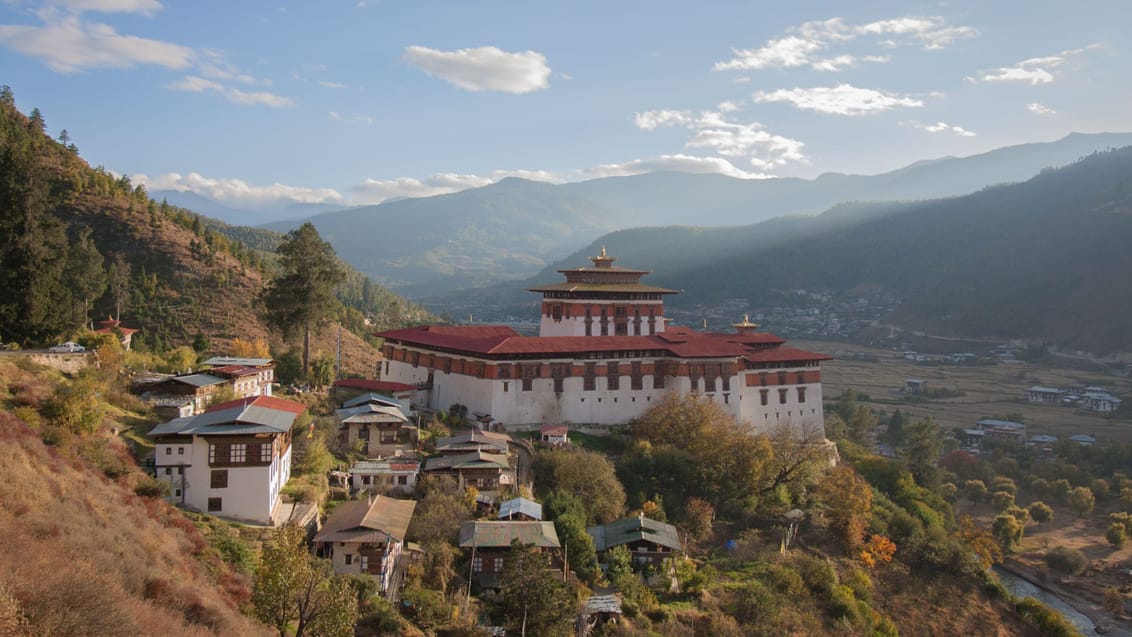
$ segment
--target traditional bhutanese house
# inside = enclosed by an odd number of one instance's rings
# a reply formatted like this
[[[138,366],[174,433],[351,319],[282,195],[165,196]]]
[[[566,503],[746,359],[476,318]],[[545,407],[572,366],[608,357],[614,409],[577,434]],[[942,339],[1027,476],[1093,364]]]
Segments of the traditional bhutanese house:
[[[380,593],[387,593],[392,583],[396,564],[401,555],[405,536],[417,502],[410,500],[401,500],[378,495],[364,499],[348,501],[338,505],[328,517],[322,529],[314,538],[316,554],[331,559],[335,572],[342,574],[369,575],[378,581]]]
[[[342,409],[350,408],[369,404],[388,407],[401,408],[401,404],[392,398],[373,392],[364,392],[349,399],[342,402]],[[405,412],[402,408],[403,413],[407,416],[409,412]]]
[[[405,494],[411,494],[415,489],[420,471],[421,463],[419,459],[406,457],[391,457],[386,459],[361,461],[354,463],[349,472],[351,484],[354,491],[384,492],[395,491]]]
[[[1062,397],[1067,393],[1062,389],[1040,386],[1032,386],[1027,391],[1027,400],[1032,403],[1055,404],[1059,404]]]
[[[567,281],[530,289],[543,297],[539,336],[521,336],[508,326],[420,326],[377,333],[383,340],[383,378],[420,387],[418,403],[438,410],[456,402],[467,406],[470,413],[490,415],[494,421],[507,425],[555,423],[624,424],[639,416],[668,393],[699,394],[723,407],[758,432],[771,432],[786,427],[799,434],[819,438],[824,435],[820,371],[820,362],[831,357],[784,346],[783,338],[757,331],[758,326],[747,320],[733,324],[734,333],[707,333],[665,324],[663,297],[676,292],[640,282],[647,271],[616,267],[605,253],[591,259],[595,266],[561,270]]]
[[[478,577],[482,588],[493,588],[498,586],[498,575],[502,572],[506,556],[515,542],[536,547],[549,557],[548,567],[561,570],[563,563],[559,550],[561,545],[553,523],[548,521],[466,521],[460,524],[459,546],[467,552],[471,561],[471,573]]]
[[[1025,425],[1018,422],[987,418],[976,421],[977,428],[985,432],[984,440],[997,440],[1021,445],[1025,443],[1026,439],[1026,434]]]
[[[349,378],[335,381],[332,387],[332,395],[339,400],[345,400],[361,394],[371,393],[385,396],[398,403],[406,414],[410,414],[414,399],[417,394],[417,387],[406,383],[367,379]]]
[[[497,517],[501,520],[517,520],[542,521],[542,505],[538,503],[528,499],[520,497],[505,501],[501,503],[499,513]]]
[[[261,396],[236,400],[216,405],[199,415],[175,419],[157,426],[146,435],[155,441],[155,473],[157,478],[170,483],[170,497],[176,504],[224,517],[260,524],[272,524],[279,509],[281,489],[290,476],[292,424],[306,409],[301,403],[272,397]]]
[[[567,425],[543,425],[540,429],[540,442],[545,445],[552,446],[559,446],[569,444],[568,436],[569,428]]]
[[[926,380],[915,378],[905,378],[905,385],[904,390],[905,394],[918,395],[926,393],[927,382]]]
[[[263,371],[259,368],[242,365],[228,365],[210,368],[208,374],[229,379],[236,397],[241,398],[262,395],[271,395],[270,388],[270,382],[265,385],[261,382],[263,378]]]
[[[1119,407],[1122,401],[1109,393],[1105,392],[1086,392],[1079,402],[1079,406],[1091,411],[1099,413],[1111,413],[1116,411]]]
[[[201,365],[205,368],[211,368],[213,373],[226,374],[222,369],[238,370],[242,378],[248,383],[246,376],[247,372],[244,368],[255,369],[256,375],[254,392],[247,395],[256,395],[271,396],[274,379],[274,370],[275,364],[273,359],[267,358],[237,357],[221,356],[207,359]]]
[[[1094,446],[1096,443],[1096,437],[1091,435],[1083,434],[1077,434],[1069,437],[1069,440],[1083,446]]]
[[[444,455],[462,454],[475,451],[481,451],[504,455],[509,455],[512,438],[506,433],[489,432],[476,429],[472,429],[458,433],[452,436],[439,439],[436,443],[436,451]]]
[[[1054,446],[1058,441],[1058,437],[1053,435],[1033,435],[1029,437],[1028,446],[1042,453],[1052,453],[1054,450]]]
[[[147,386],[145,395],[147,398],[172,397],[188,400],[192,402],[192,413],[201,413],[210,401],[213,395],[222,388],[230,385],[230,379],[206,373],[193,373],[172,377],[157,383]]]
[[[669,524],[650,519],[642,515],[615,521],[607,524],[587,528],[587,532],[593,538],[597,554],[601,560],[607,551],[617,546],[626,546],[632,553],[633,562],[640,564],[649,563],[659,567],[664,560],[671,558],[683,548],[675,527]]]
[[[120,321],[109,316],[106,320],[95,322],[96,329],[93,331],[97,334],[117,334],[124,349],[130,350],[132,343],[132,336],[140,330],[128,328],[122,326]]]
[[[408,424],[408,419],[399,406],[392,406],[371,402],[337,410],[336,415],[339,420],[340,434],[348,445],[352,446],[360,442],[363,446],[363,452],[368,457],[376,457],[392,454],[403,426]]]
[[[494,491],[514,484],[514,475],[507,456],[479,451],[469,453],[429,458],[425,461],[423,472],[436,475],[450,475],[456,478],[461,489],[471,485],[482,491]]]

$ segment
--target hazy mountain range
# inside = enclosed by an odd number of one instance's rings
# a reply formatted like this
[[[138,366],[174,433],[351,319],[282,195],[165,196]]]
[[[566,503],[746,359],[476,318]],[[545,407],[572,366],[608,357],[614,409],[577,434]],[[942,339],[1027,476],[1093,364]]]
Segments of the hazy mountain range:
[[[1008,147],[969,157],[922,161],[882,175],[825,174],[815,179],[740,180],[716,174],[656,173],[554,185],[511,178],[480,188],[426,198],[401,200],[308,216],[341,257],[382,284],[409,296],[417,297],[526,277],[607,233],[623,229],[693,224],[703,228],[745,225],[783,216],[816,215],[844,203],[920,200],[966,194],[987,186],[1026,180],[1046,168],[1066,164],[1095,151],[1132,144],[1132,133],[1073,134],[1057,141]],[[307,219],[294,219],[265,225],[284,232]],[[724,244],[742,244],[730,230],[713,234]],[[799,221],[784,219],[772,228],[785,228]],[[652,267],[653,258],[635,264]]]

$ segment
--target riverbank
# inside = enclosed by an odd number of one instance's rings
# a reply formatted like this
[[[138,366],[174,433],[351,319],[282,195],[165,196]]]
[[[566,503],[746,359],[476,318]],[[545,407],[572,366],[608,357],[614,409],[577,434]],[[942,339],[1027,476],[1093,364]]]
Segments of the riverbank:
[[[1093,623],[1097,634],[1115,637],[1132,637],[1132,623],[1126,620],[1116,619],[1104,609],[1101,600],[1093,599],[1091,595],[1084,594],[1082,590],[1069,584],[1063,584],[1058,578],[1042,577],[1032,564],[1016,558],[1009,558],[999,566],[1002,570],[1029,583],[1035,587],[1057,598],[1067,605],[1086,617]]]

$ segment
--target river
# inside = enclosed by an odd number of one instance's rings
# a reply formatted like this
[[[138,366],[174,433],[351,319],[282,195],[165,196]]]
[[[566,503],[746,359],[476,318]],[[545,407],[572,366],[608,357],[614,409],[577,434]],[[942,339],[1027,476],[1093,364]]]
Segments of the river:
[[[1053,609],[1059,612],[1085,636],[1102,635],[1097,631],[1093,622],[1085,615],[1081,613],[1060,598],[1007,571],[996,567],[994,571],[1006,589],[1012,594],[1019,597],[1033,597]]]

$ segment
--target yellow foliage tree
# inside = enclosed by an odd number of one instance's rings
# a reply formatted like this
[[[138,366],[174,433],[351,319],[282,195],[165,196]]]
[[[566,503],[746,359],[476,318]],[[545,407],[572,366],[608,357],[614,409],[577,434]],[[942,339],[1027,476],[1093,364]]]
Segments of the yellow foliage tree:
[[[860,561],[870,568],[874,567],[879,563],[888,563],[892,561],[897,547],[893,541],[885,536],[877,534],[872,534],[861,550],[858,555]]]
[[[235,338],[232,343],[231,348],[232,356],[240,358],[270,358],[270,354],[268,345],[263,339],[257,338],[253,341],[246,341],[239,338]]]
[[[831,530],[841,539],[848,551],[853,552],[860,548],[864,541],[864,534],[871,511],[873,493],[870,485],[850,465],[842,464],[831,470],[820,484],[818,490],[821,500],[825,504]]]

